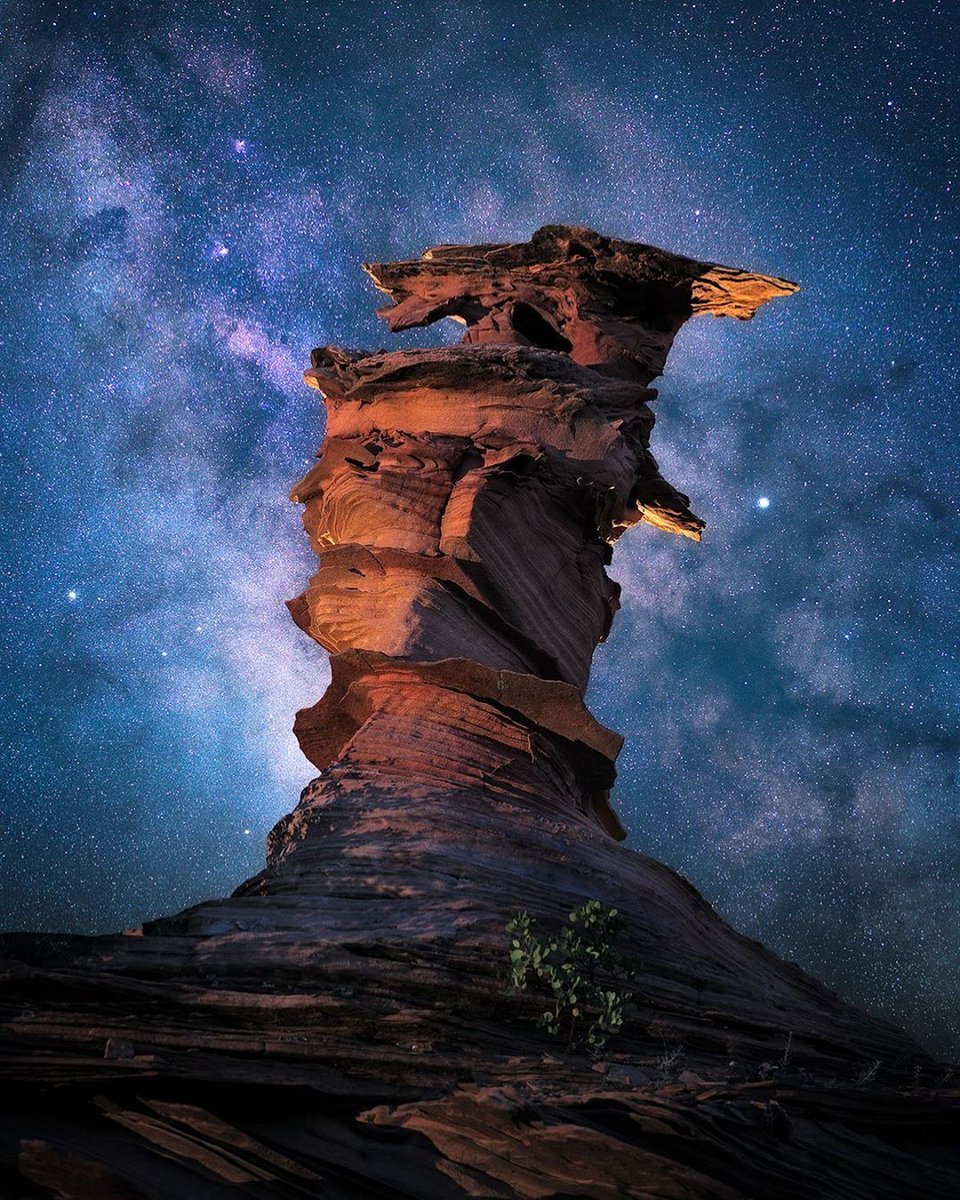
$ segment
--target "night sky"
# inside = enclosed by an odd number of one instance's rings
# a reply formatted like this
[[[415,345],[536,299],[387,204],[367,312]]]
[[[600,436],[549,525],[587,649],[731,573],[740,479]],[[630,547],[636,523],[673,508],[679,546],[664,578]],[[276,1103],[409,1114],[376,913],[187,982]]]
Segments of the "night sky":
[[[624,584],[624,607],[597,658],[588,702],[600,719],[627,734],[615,799],[635,846],[684,872],[733,923],[942,1053],[960,1056],[960,820],[958,816],[958,466],[958,33],[949,4],[884,0],[758,2],[358,3],[4,4],[0,13],[0,322],[3,716],[2,927],[107,932],[227,891],[262,866],[265,834],[313,774],[290,732],[295,709],[318,699],[328,681],[327,657],[292,624],[282,602],[302,589],[314,561],[287,491],[309,466],[322,434],[322,407],[300,378],[312,345],[413,346],[456,340],[455,325],[392,339],[372,313],[380,299],[357,264],[412,256],[432,243],[527,239],[539,224],[561,222],[799,281],[802,291],[745,323],[699,318],[681,332],[660,387],[654,451],[709,527],[701,546],[642,526],[618,543],[611,573]]]

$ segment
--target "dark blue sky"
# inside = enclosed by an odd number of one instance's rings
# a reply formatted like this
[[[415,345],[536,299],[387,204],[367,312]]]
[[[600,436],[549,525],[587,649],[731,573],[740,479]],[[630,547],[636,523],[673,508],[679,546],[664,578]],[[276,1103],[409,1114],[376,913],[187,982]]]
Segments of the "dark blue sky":
[[[709,527],[702,546],[639,527],[617,546],[612,573],[624,583],[624,608],[597,660],[589,699],[598,716],[627,735],[616,799],[635,846],[684,871],[735,924],[943,1051],[959,1055],[958,574],[958,29],[946,2],[680,3],[354,3],[3,4],[0,15],[0,342],[4,770],[1,893],[3,926],[108,931],[228,890],[262,864],[264,834],[312,775],[289,732],[294,711],[323,692],[326,657],[291,624],[281,601],[300,591],[312,565],[297,511],[284,497],[319,445],[323,414],[299,378],[314,344],[386,345],[359,261],[408,257],[435,242],[526,239],[540,223],[565,222],[800,281],[803,291],[744,324],[701,319],[683,330],[662,381],[654,451]],[[457,336],[442,329],[394,340],[400,346]]]

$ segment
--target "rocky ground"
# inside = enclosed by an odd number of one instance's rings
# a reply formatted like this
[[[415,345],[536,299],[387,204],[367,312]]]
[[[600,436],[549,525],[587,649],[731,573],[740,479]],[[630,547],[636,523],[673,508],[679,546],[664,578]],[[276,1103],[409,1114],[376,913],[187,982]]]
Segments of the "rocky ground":
[[[90,939],[13,935],[4,938],[2,1155],[5,1195],[76,1197],[338,1196],[419,1197],[955,1197],[960,1189],[960,1094],[946,1069],[898,1031],[843,1004],[814,980],[730,929],[685,881],[594,828],[477,796],[468,813],[454,818],[439,798],[330,801],[325,835],[293,878],[252,881],[241,896],[205,905],[122,936]],[[586,897],[619,907],[625,920],[617,945],[638,962],[633,1018],[598,1054],[573,1049],[536,1026],[543,998],[510,992],[507,923],[514,908],[525,907],[545,930],[556,929]]]

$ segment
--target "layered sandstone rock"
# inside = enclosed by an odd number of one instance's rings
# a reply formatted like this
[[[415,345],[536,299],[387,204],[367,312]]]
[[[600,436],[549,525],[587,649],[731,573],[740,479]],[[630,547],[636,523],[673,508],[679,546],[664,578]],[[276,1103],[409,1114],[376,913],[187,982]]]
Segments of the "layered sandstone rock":
[[[366,271],[394,303],[380,311],[393,331],[451,316],[466,325],[462,348],[369,354],[329,348],[314,351],[305,380],[323,394],[327,409],[327,437],[317,464],[293,490],[321,567],[290,609],[299,625],[334,655],[331,695],[298,716],[296,731],[307,757],[321,769],[376,771],[377,785],[479,787],[596,821],[617,839],[624,833],[607,801],[619,739],[592,723],[581,705],[593,652],[606,635],[619,604],[619,587],[605,574],[614,541],[637,521],[698,539],[704,523],[690,511],[687,497],[662,478],[649,446],[656,393],[646,385],[661,371],[674,336],[687,318],[702,312],[748,319],[762,303],[796,290],[788,281],[698,262],[575,228],[551,225],[524,244],[433,248],[416,261],[367,265]],[[295,827],[303,833],[309,807],[325,803],[334,785],[323,782],[302,803]],[[273,843],[277,857],[289,850],[280,836]]]
[[[461,347],[376,354],[317,350],[306,378],[326,399],[328,433],[317,464],[293,490],[320,565],[291,614],[332,655],[329,691],[296,718],[296,737],[320,774],[270,836],[266,869],[234,894],[115,937],[73,938],[31,934],[2,936],[0,1181],[14,1195],[73,1197],[263,1196],[404,1197],[506,1196],[840,1198],[952,1197],[958,1193],[957,1094],[946,1089],[944,1071],[900,1031],[850,1007],[802,972],[731,929],[681,876],[626,848],[608,797],[621,738],[593,720],[582,703],[592,654],[617,610],[618,587],[605,575],[612,543],[637,521],[697,539],[703,526],[682,494],[662,478],[649,449],[654,379],[683,320],[700,312],[745,318],[795,285],[564,227],[547,227],[522,246],[437,247],[418,260],[366,268],[395,303],[382,311],[394,330],[451,315],[467,326]],[[566,1052],[535,1025],[543,1000],[507,991],[505,922],[519,906],[554,928],[588,897],[619,908],[624,919],[623,952],[641,962],[636,1014],[605,1061]]]

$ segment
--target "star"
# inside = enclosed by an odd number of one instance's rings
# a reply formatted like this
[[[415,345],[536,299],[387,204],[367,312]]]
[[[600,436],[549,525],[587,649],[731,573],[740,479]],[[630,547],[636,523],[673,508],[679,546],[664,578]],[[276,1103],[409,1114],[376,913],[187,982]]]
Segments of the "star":
[[[72,603],[79,599],[79,594],[75,589],[71,589],[67,591],[66,596],[67,600]]]
[[[770,501],[769,497],[765,496],[761,496],[757,501],[757,506],[762,509],[767,509],[770,505]]]

